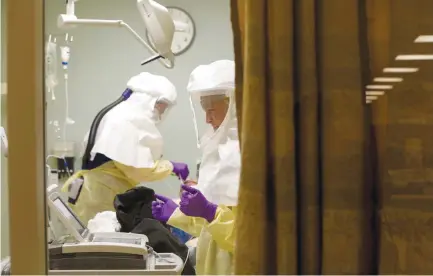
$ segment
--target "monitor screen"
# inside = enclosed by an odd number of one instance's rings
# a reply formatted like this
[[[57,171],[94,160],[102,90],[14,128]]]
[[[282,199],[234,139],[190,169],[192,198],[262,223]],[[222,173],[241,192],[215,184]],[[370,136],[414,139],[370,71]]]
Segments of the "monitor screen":
[[[73,229],[77,230],[80,234],[80,235],[84,233],[85,227],[81,222],[72,212],[65,204],[60,198],[56,198],[53,202],[53,203],[57,208],[62,215],[68,220]]]

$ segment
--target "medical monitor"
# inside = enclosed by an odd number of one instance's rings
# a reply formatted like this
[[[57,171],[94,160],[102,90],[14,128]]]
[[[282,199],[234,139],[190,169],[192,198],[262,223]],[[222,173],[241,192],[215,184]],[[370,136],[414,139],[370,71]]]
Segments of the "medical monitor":
[[[50,208],[51,214],[57,217],[63,224],[67,229],[71,235],[73,235],[76,239],[80,241],[84,241],[89,233],[88,229],[84,225],[62,199],[58,193],[54,193],[49,196],[48,204]]]

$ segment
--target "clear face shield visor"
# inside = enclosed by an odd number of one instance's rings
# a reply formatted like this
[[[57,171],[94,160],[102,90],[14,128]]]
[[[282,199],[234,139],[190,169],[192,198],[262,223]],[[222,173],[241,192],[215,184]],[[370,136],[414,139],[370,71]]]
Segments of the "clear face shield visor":
[[[197,143],[199,148],[210,140],[216,134],[223,123],[226,119],[231,99],[229,93],[226,91],[207,91],[203,92],[190,94],[190,102],[193,115],[194,125],[196,133]]]
[[[163,121],[167,116],[167,115],[171,109],[171,108],[173,104],[166,100],[162,98],[160,99],[159,99],[155,102],[153,114],[153,121],[154,119],[155,123],[159,123]]]

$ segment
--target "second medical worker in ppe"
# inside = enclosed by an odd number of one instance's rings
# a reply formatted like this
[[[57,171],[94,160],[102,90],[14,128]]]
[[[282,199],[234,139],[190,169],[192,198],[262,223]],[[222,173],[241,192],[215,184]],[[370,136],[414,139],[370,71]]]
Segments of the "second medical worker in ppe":
[[[202,152],[202,161],[197,185],[193,187],[182,185],[184,191],[179,206],[172,200],[157,194],[158,201],[152,203],[153,216],[157,219],[182,230],[198,238],[196,256],[196,270],[199,275],[206,275],[217,274],[224,275],[233,274],[233,256],[235,232],[234,224],[236,216],[236,210],[238,195],[240,168],[240,154],[234,94],[235,72],[235,66],[233,61],[221,60],[210,64],[197,67],[191,74],[188,86],[197,134],[199,146]],[[205,125],[203,121],[207,122],[208,127],[206,131],[200,133],[200,127]],[[202,121],[195,120],[202,117]]]
[[[143,182],[159,181],[173,173],[182,179],[186,179],[189,174],[187,164],[161,160],[163,149],[163,139],[156,125],[175,103],[177,95],[174,85],[165,77],[146,73],[142,73],[128,80],[127,87],[132,93],[130,97],[113,108],[104,116],[98,128],[94,145],[91,151],[91,160],[85,169],[74,174],[65,184],[61,191],[68,193],[69,204],[79,218],[86,223],[98,213],[104,211],[114,211],[113,202],[115,196],[128,190]]]

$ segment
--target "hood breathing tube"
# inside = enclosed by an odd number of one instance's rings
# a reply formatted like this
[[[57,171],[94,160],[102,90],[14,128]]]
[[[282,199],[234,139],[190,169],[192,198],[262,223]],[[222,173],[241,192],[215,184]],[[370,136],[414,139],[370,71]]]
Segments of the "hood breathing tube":
[[[91,151],[94,145],[96,138],[98,128],[103,118],[109,111],[122,102],[125,101],[130,97],[133,92],[131,89],[126,89],[118,99],[105,107],[98,112],[93,121],[91,125],[91,127],[87,141],[87,143],[85,151],[82,158],[82,169],[84,170],[88,169],[91,157]]]

